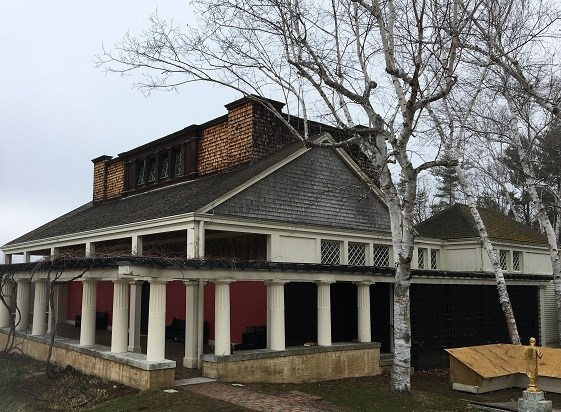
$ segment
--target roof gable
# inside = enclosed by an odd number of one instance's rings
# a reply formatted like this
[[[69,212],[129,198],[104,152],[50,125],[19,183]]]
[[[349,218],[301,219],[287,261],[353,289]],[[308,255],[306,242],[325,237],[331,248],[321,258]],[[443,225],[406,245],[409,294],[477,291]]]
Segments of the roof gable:
[[[467,205],[455,204],[434,215],[417,226],[416,228],[421,236],[444,239],[463,239],[479,237],[479,233]],[[497,211],[482,208],[478,208],[479,213],[485,225],[490,238],[496,240],[511,241],[524,243],[547,244],[546,238],[539,232]]]
[[[216,214],[279,221],[295,224],[305,224],[327,226],[357,230],[390,232],[390,224],[388,211],[381,199],[375,195],[363,179],[352,170],[338,153],[330,149],[313,148],[224,202],[213,207],[212,212]]]

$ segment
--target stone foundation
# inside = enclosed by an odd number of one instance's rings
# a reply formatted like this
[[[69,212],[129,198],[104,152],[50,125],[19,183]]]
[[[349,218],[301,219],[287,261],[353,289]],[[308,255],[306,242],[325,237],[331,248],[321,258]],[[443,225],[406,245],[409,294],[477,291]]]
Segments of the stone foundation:
[[[361,344],[335,344],[329,347],[301,347],[289,348],[283,351],[274,351],[266,349],[237,353],[227,356],[203,355],[202,370],[203,376],[229,382],[297,383],[377,375],[381,373],[380,362],[380,343],[363,343]]]
[[[160,362],[152,362],[146,361],[146,355],[135,353],[112,353],[109,348],[101,345],[85,346],[80,346],[78,341],[61,337],[56,337],[52,353],[52,361],[64,367],[68,365],[83,373],[114,381],[139,389],[143,389],[173,386],[176,362],[168,360]],[[25,355],[41,361],[46,361],[48,352],[49,335],[33,336],[17,332],[15,342]],[[0,346],[4,347],[7,337],[7,329],[0,329]]]

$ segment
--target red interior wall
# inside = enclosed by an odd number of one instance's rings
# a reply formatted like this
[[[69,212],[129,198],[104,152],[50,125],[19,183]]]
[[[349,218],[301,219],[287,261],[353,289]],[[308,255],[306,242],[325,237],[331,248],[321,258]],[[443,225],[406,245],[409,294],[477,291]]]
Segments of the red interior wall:
[[[246,326],[257,326],[266,325],[266,287],[263,282],[234,282],[230,284],[231,343],[242,343],[242,335],[245,330]],[[204,319],[209,322],[209,339],[214,339],[215,285],[210,281],[205,287]]]
[[[81,315],[82,293],[82,282],[78,281],[73,281],[68,283],[68,287],[67,291],[68,295],[67,302],[67,319],[74,321],[76,315]]]
[[[166,284],[166,325],[169,325],[172,321],[174,316],[178,319],[186,319],[185,310],[185,298],[186,300],[185,285],[180,281],[173,281]]]
[[[112,323],[113,292],[113,281],[101,281],[97,282],[96,299],[96,311],[101,312],[107,311],[109,315],[109,319],[108,324],[111,325]]]
[[[215,321],[214,317],[215,305],[215,286],[213,282],[208,282],[204,287],[204,320],[208,321],[209,327],[209,339],[214,340],[215,336],[214,329]]]
[[[112,313],[113,291],[113,282],[109,281],[101,281],[96,283],[96,311],[100,312],[107,311],[109,315],[109,325],[112,325]],[[68,284],[67,319],[74,320],[76,315],[81,315],[82,293],[83,286],[81,281],[73,281]]]

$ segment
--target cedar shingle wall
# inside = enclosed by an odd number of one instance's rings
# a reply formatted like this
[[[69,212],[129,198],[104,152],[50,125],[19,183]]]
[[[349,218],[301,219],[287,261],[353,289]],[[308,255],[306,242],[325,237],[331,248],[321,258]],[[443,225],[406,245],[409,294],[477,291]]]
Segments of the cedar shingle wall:
[[[296,141],[291,136],[287,128],[267,109],[260,105],[256,104],[253,110],[254,138],[252,161],[258,161],[271,154],[287,144]]]
[[[121,196],[124,190],[125,184],[125,164],[123,160],[118,162],[107,164],[106,194],[106,198],[111,199],[116,198]]]
[[[94,164],[93,190],[93,201],[96,202],[103,200],[105,196],[105,161],[101,161]]]
[[[228,142],[229,162],[228,167],[230,167],[251,161],[253,142],[253,124],[252,120],[253,114],[253,104],[248,102],[230,110],[228,116],[228,127],[229,131]]]
[[[199,144],[198,169],[199,175],[204,175],[225,170],[233,166],[251,161],[252,149],[252,104],[248,102],[230,110],[228,116],[228,121],[210,127],[204,130]]]

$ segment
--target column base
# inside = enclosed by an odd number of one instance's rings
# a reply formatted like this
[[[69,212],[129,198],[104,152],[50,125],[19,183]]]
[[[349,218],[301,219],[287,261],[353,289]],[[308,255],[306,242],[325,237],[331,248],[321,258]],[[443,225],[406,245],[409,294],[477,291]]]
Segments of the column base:
[[[185,368],[189,368],[193,369],[197,368],[198,364],[198,359],[196,358],[183,357],[183,365]]]
[[[139,346],[128,346],[127,350],[128,352],[141,353],[141,347]]]
[[[552,412],[552,401],[546,401],[544,398],[544,392],[542,391],[535,392],[524,390],[523,393],[523,397],[518,399],[518,411],[523,412]]]

